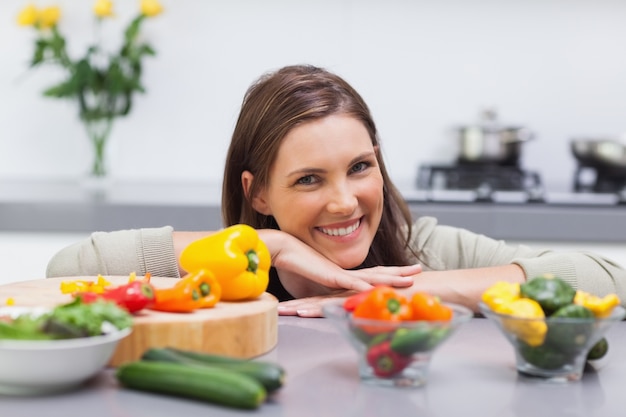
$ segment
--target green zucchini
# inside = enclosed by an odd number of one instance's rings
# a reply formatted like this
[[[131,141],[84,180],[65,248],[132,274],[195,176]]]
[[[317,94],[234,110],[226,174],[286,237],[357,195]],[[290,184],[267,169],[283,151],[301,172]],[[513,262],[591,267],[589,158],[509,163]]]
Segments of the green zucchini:
[[[141,359],[152,361],[158,361],[173,362],[193,366],[213,366],[238,372],[254,378],[260,382],[269,394],[283,386],[285,375],[284,369],[280,366],[274,363],[234,358],[225,356],[184,350],[173,348],[152,348],[145,351]]]
[[[132,389],[190,398],[235,408],[248,409],[256,409],[265,401],[267,393],[263,386],[255,379],[243,374],[216,367],[193,367],[178,363],[167,362],[136,361],[120,365],[116,372],[116,377],[123,386]]]

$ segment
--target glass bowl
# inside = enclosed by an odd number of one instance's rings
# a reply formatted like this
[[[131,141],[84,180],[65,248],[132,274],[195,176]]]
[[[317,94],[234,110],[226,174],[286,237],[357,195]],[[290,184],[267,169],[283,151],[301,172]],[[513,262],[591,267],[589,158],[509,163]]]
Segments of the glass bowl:
[[[419,387],[427,383],[430,362],[434,351],[463,323],[473,318],[473,313],[463,306],[442,302],[454,311],[451,321],[413,321],[391,322],[387,321],[355,318],[343,308],[343,303],[330,303],[323,307],[324,317],[329,318],[356,350],[358,354],[359,376],[364,383],[375,385],[403,387]]]
[[[527,319],[496,313],[481,301],[479,308],[485,317],[495,323],[502,333],[512,345],[515,351],[516,369],[520,374],[534,377],[551,382],[579,381],[582,377],[588,353],[595,344],[603,338],[609,328],[614,324],[624,319],[626,312],[621,306],[615,307],[611,315],[605,318],[581,318],[551,317],[536,319]],[[541,334],[545,336],[536,337]]]

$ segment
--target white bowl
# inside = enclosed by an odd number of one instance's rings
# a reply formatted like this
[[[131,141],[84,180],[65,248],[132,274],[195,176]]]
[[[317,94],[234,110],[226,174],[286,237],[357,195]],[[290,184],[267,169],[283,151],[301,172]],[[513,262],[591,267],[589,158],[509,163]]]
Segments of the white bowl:
[[[57,340],[18,340],[0,339],[0,395],[37,395],[63,391],[76,387],[95,375],[105,367],[111,358],[119,341],[131,333],[131,328],[120,330],[114,330],[104,335],[81,338]],[[1,307],[0,315],[16,315],[28,312],[38,314],[46,309],[27,309],[16,307]]]

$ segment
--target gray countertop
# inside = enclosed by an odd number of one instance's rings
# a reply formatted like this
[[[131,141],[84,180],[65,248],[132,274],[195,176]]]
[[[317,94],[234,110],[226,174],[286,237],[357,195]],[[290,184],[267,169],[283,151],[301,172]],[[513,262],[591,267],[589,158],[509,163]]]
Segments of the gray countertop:
[[[385,416],[434,416],[528,417],[557,416],[586,417],[597,416],[608,417],[624,415],[623,381],[626,377],[626,322],[620,322],[607,333],[610,347],[607,356],[592,366],[588,365],[582,380],[565,384],[548,383],[518,375],[514,367],[514,354],[512,348],[492,322],[477,317],[463,325],[434,353],[427,385],[416,389],[387,388],[370,386],[360,382],[357,369],[356,352],[341,336],[327,319],[305,319],[293,317],[279,317],[278,346],[262,357],[280,363],[287,371],[285,386],[255,412],[238,411],[199,402],[121,389],[117,386],[112,370],[106,370],[82,389],[56,396],[28,398],[0,397],[0,415],[15,417],[30,416],[63,417],[86,414],[90,417],[129,416],[135,417],[208,416],[295,416],[299,417],[340,416],[376,417]]]
[[[114,182],[102,191],[74,181],[62,181],[0,180],[0,231],[49,232],[87,232],[170,225],[179,230],[213,230],[221,227],[220,201],[221,191],[219,183],[184,183]],[[464,228],[499,239],[546,241],[619,243],[626,242],[626,205],[548,203],[496,202],[431,202],[410,187],[400,188],[415,216],[425,215],[437,217],[440,223]]]

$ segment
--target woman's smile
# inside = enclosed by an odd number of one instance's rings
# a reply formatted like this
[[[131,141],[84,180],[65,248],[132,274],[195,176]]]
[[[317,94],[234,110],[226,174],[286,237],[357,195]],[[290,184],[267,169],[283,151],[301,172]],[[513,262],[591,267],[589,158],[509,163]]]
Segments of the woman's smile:
[[[361,223],[361,219],[360,218],[352,222],[346,226],[327,226],[317,227],[316,229],[329,236],[334,237],[347,237],[355,233],[359,227]]]

